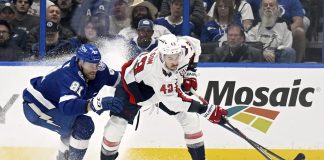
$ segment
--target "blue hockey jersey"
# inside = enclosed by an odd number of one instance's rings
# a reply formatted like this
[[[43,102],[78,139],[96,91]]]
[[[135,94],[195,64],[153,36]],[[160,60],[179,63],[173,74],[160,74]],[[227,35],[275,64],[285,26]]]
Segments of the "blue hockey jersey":
[[[66,62],[61,66],[57,68],[46,76],[42,76],[34,78],[30,80],[30,85],[25,89],[23,93],[23,100],[29,103],[33,103],[44,113],[46,113],[52,109],[59,108],[62,113],[66,115],[80,115],[86,113],[87,100],[95,96],[104,85],[112,86],[114,87],[119,83],[120,79],[120,73],[108,68],[107,65],[102,62],[99,64],[99,68],[96,74],[96,79],[86,82],[80,69],[75,56],[72,59]]]
[[[206,22],[202,30],[201,36],[200,38],[201,42],[213,42],[222,41],[220,40],[223,36],[225,37],[227,41],[227,38],[225,34],[227,31],[227,26],[225,27],[221,27],[221,25],[217,22],[215,20],[211,20],[211,21]]]
[[[156,24],[157,24],[161,25],[165,27],[173,34],[177,36],[181,36],[182,34],[183,21],[182,21],[179,23],[172,23],[169,19],[169,17],[162,17],[157,19],[153,22]],[[190,31],[191,33],[194,29],[194,24],[190,22]]]

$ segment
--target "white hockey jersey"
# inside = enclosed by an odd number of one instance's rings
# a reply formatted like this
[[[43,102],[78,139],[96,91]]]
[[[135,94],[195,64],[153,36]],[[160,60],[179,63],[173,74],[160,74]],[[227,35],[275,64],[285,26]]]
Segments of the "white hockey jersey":
[[[183,76],[186,72],[190,61],[192,63],[197,63],[201,52],[200,41],[191,37],[179,37],[179,41],[182,47],[183,55],[183,60],[179,63],[178,70],[173,72],[167,69],[164,64],[158,50],[156,48],[149,53],[143,53],[139,55],[136,59],[125,64],[122,69],[123,81],[124,87],[130,96],[130,102],[134,102],[141,106],[151,106],[157,104],[161,102],[170,110],[176,112],[183,111],[187,111],[191,105],[192,99],[186,97],[184,93],[180,90],[180,85],[182,82]]]

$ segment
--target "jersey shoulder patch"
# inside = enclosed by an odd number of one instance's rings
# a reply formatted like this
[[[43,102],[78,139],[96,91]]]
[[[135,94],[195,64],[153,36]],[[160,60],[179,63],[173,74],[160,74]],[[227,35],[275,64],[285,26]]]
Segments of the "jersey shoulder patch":
[[[101,62],[100,62],[98,66],[98,71],[104,71],[107,67],[107,65],[105,63]]]

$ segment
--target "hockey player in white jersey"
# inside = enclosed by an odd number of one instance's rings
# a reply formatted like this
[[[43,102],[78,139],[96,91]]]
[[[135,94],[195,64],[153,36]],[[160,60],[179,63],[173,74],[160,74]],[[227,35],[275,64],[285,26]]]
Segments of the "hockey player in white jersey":
[[[118,148],[128,123],[133,124],[134,117],[142,106],[151,106],[158,105],[160,109],[169,114],[174,116],[180,123],[184,131],[186,143],[190,154],[193,160],[205,160],[205,154],[203,136],[199,121],[198,113],[213,123],[219,123],[222,116],[227,115],[227,111],[218,106],[211,104],[207,106],[203,105],[187,96],[183,92],[190,92],[190,88],[197,89],[196,71],[196,67],[201,50],[200,41],[191,37],[177,37],[171,34],[164,35],[159,38],[158,47],[153,50],[149,53],[142,53],[135,59],[124,64],[122,68],[122,79],[119,85],[116,86],[115,96],[125,101],[122,112],[118,113],[111,113],[111,117],[106,125],[103,140],[101,152],[101,160],[113,160],[117,158],[118,154]],[[183,91],[180,86],[182,82],[183,87]]]

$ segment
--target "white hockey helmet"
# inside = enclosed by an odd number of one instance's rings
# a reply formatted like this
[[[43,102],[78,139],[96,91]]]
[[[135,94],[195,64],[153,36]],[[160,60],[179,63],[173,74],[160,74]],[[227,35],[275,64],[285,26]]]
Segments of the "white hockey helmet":
[[[159,38],[158,47],[158,51],[163,55],[179,54],[182,51],[181,46],[178,41],[178,39],[175,35],[171,34],[165,34],[167,35],[163,35]]]

